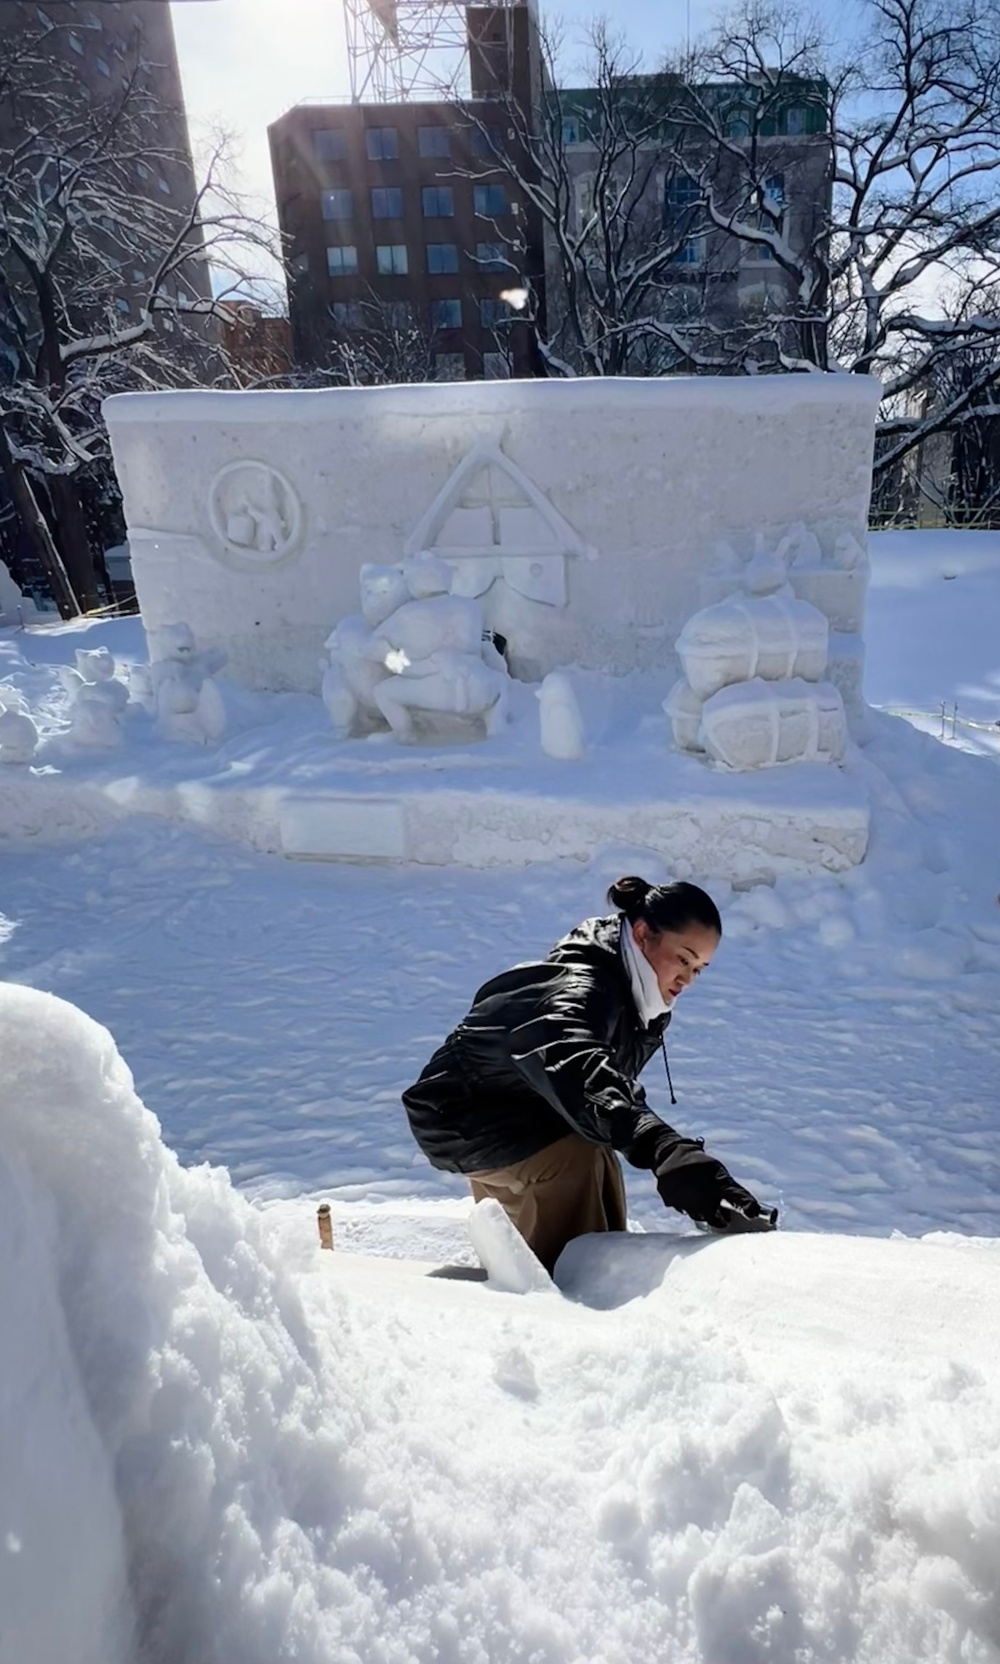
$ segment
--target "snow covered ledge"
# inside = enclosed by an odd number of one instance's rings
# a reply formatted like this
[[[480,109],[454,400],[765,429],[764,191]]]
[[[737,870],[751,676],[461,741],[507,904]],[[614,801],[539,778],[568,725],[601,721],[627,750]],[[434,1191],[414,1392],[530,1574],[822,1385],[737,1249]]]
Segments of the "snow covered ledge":
[[[513,673],[531,681],[564,664],[613,673],[675,666],[674,642],[688,616],[719,591],[719,546],[746,558],[759,538],[773,547],[793,525],[814,534],[817,565],[791,577],[830,620],[848,681],[859,682],[867,566],[837,570],[836,550],[852,539],[864,553],[878,383],[863,376],[783,376],[736,379],[675,378],[464,383],[308,392],[168,392],[115,395],[104,406],[126,510],[136,587],[147,630],[178,622],[181,611],[202,646],[226,651],[231,675],[253,688],[317,690],[322,643],[337,620],[356,610],[359,567],[430,549],[454,564],[457,592],[484,597],[487,622],[507,637]]]

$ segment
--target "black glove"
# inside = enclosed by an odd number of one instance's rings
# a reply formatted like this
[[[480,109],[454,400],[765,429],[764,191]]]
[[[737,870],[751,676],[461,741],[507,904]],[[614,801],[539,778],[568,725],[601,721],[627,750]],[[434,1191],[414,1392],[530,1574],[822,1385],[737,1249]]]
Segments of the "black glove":
[[[678,1139],[660,1153],[653,1166],[658,1192],[665,1205],[687,1214],[693,1220],[717,1230],[764,1229],[773,1228],[777,1221],[777,1210],[764,1210],[749,1191],[735,1181],[722,1163],[705,1152],[702,1140]],[[757,1225],[748,1225],[748,1221],[760,1221]]]

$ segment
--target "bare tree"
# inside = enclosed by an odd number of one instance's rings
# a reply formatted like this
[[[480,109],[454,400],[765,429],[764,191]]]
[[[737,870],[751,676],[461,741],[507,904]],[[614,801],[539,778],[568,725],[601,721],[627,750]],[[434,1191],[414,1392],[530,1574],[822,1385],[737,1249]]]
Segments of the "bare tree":
[[[586,88],[579,95],[560,90],[556,51],[547,46],[550,84],[536,112],[509,106],[514,145],[497,144],[495,154],[546,225],[547,314],[531,303],[550,373],[841,371],[878,375],[886,385],[876,469],[889,470],[933,432],[954,432],[998,379],[1000,347],[1000,0],[864,0],[861,33],[840,63],[805,16],[780,0],[742,0],[703,43],[650,76],[606,22],[593,28]],[[971,377],[941,374],[952,357],[977,366]]]
[[[561,36],[542,32],[546,92],[531,111],[499,92],[506,132],[488,124],[473,101],[465,106],[466,120],[481,134],[480,152],[513,177],[519,196],[543,225],[545,298],[525,275],[527,240],[525,228],[507,244],[511,288],[525,288],[525,318],[536,324],[542,358],[552,374],[661,373],[677,366],[678,350],[667,332],[648,329],[649,319],[686,322],[685,345],[691,351],[708,273],[685,259],[703,211],[699,193],[690,191],[683,129],[678,125],[684,86],[675,76],[642,76],[640,59],[606,19],[592,25],[585,99],[559,91]]]
[[[77,490],[79,478],[109,456],[100,403],[108,394],[125,389],[201,383],[227,377],[215,322],[226,294],[241,291],[248,247],[270,245],[271,233],[248,217],[225,181],[225,144],[220,141],[196,190],[180,112],[165,112],[137,38],[101,98],[86,88],[58,48],[67,27],[41,22],[37,30],[7,37],[0,72],[0,122],[13,139],[0,158],[0,419],[5,435],[0,464],[44,563],[51,567],[50,552],[26,498],[49,503],[71,590],[85,611],[99,602],[97,573]]]

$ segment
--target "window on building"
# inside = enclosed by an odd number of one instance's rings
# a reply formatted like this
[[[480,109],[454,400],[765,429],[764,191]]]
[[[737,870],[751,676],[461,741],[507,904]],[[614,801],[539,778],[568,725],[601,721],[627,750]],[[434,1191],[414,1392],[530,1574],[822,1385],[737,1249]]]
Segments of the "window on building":
[[[506,354],[499,352],[485,352],[483,356],[483,371],[484,379],[505,379],[510,377],[510,365]]]
[[[419,126],[418,131],[418,149],[420,157],[449,157],[451,153],[450,129],[440,126]]]
[[[385,312],[386,320],[389,326],[397,330],[403,330],[413,327],[415,323],[413,308],[409,302],[403,301],[390,301],[385,304]]]
[[[436,353],[434,357],[434,364],[435,378],[440,381],[461,381],[465,379],[465,359],[463,353]]]
[[[479,312],[481,326],[486,329],[494,328],[509,316],[509,310],[506,302],[498,298],[482,298],[479,302]]]
[[[177,300],[178,304],[185,307],[192,304],[190,296],[182,288],[178,287],[177,292]]]
[[[351,245],[336,245],[327,247],[327,258],[328,274],[333,277],[352,275],[358,272],[358,259],[356,247]]]
[[[371,207],[372,217],[378,219],[400,219],[403,214],[403,191],[397,187],[383,187],[371,189]]]
[[[478,157],[493,158],[499,157],[503,151],[503,133],[501,129],[493,128],[481,128],[477,126],[472,128],[469,134],[469,144],[472,154]]]
[[[309,256],[307,252],[300,252],[290,261],[290,271],[293,276],[299,276],[306,275],[309,270]]]
[[[801,106],[790,106],[785,113],[785,131],[790,136],[800,136],[806,133],[807,127],[807,110]]]
[[[347,155],[347,134],[342,128],[314,129],[311,136],[314,156],[321,161],[332,161],[345,159]]]
[[[353,301],[336,301],[331,304],[330,310],[333,320],[340,329],[349,330],[360,329],[363,325],[363,315],[360,303]]]
[[[165,195],[172,195],[171,187],[168,181],[163,176],[159,176],[157,182],[160,192]]]
[[[131,308],[129,300],[123,297],[117,297],[115,304],[119,314],[126,315],[130,314]]]
[[[576,216],[576,230],[582,232],[593,216],[595,204],[595,180],[593,175],[585,175],[578,178],[575,183],[574,193]]]
[[[377,245],[376,250],[376,263],[378,273],[382,275],[408,275],[408,253],[406,245]]]
[[[698,181],[688,174],[680,173],[668,179],[665,184],[663,222],[666,235],[679,241],[672,258],[676,265],[699,265],[703,259],[704,237],[695,233],[703,191]]]
[[[480,269],[486,271],[506,271],[509,266],[506,245],[499,243],[477,242],[476,260]]]
[[[145,270],[140,267],[133,267],[132,272],[132,281],[138,284],[145,282],[146,276]]]
[[[376,127],[366,129],[366,153],[370,160],[398,160],[399,153],[398,130],[394,127]]]
[[[451,187],[432,186],[422,188],[422,205],[424,217],[453,217],[454,211],[453,191]]]
[[[321,197],[322,213],[324,221],[346,221],[354,218],[353,192],[349,189],[341,188],[323,192]]]
[[[750,136],[752,121],[752,112],[740,105],[731,109],[726,116],[725,131],[726,137],[736,140],[746,139]]]
[[[106,78],[110,78],[111,74],[111,67],[104,57],[98,56],[95,61],[98,72]]]
[[[460,298],[450,298],[431,300],[431,324],[434,329],[458,329],[462,327],[462,303]]]
[[[581,129],[579,119],[573,116],[563,118],[561,126],[561,136],[563,145],[574,145],[579,143],[581,139]]]
[[[135,170],[137,177],[143,180],[148,180],[151,176],[151,172],[149,168],[145,163],[138,161],[135,165]]]
[[[445,274],[456,273],[459,269],[457,245],[449,243],[432,243],[427,245],[427,271],[431,274]]]
[[[492,217],[506,213],[508,209],[506,187],[501,184],[476,184],[474,188],[474,211],[477,216]]]
[[[759,210],[753,210],[744,217],[760,229],[769,232],[784,234],[784,217],[786,204],[785,187],[785,177],[783,173],[776,173],[766,178],[761,189],[761,206]],[[742,258],[744,264],[769,263],[774,261],[773,249],[767,244],[759,243],[745,243]]]
[[[79,55],[83,55],[85,50],[82,40],[74,33],[70,33],[67,37],[69,45],[73,51]]]

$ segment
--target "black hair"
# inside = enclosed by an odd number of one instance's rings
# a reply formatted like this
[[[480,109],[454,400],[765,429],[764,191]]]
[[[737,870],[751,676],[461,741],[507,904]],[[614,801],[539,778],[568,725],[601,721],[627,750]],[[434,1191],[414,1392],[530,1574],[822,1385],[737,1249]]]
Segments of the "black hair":
[[[690,924],[697,924],[722,936],[722,921],[716,904],[704,890],[686,881],[677,881],[662,885],[652,885],[640,877],[632,875],[619,878],[610,888],[607,895],[608,903],[623,913],[632,925],[642,920],[655,933],[680,931]]]

